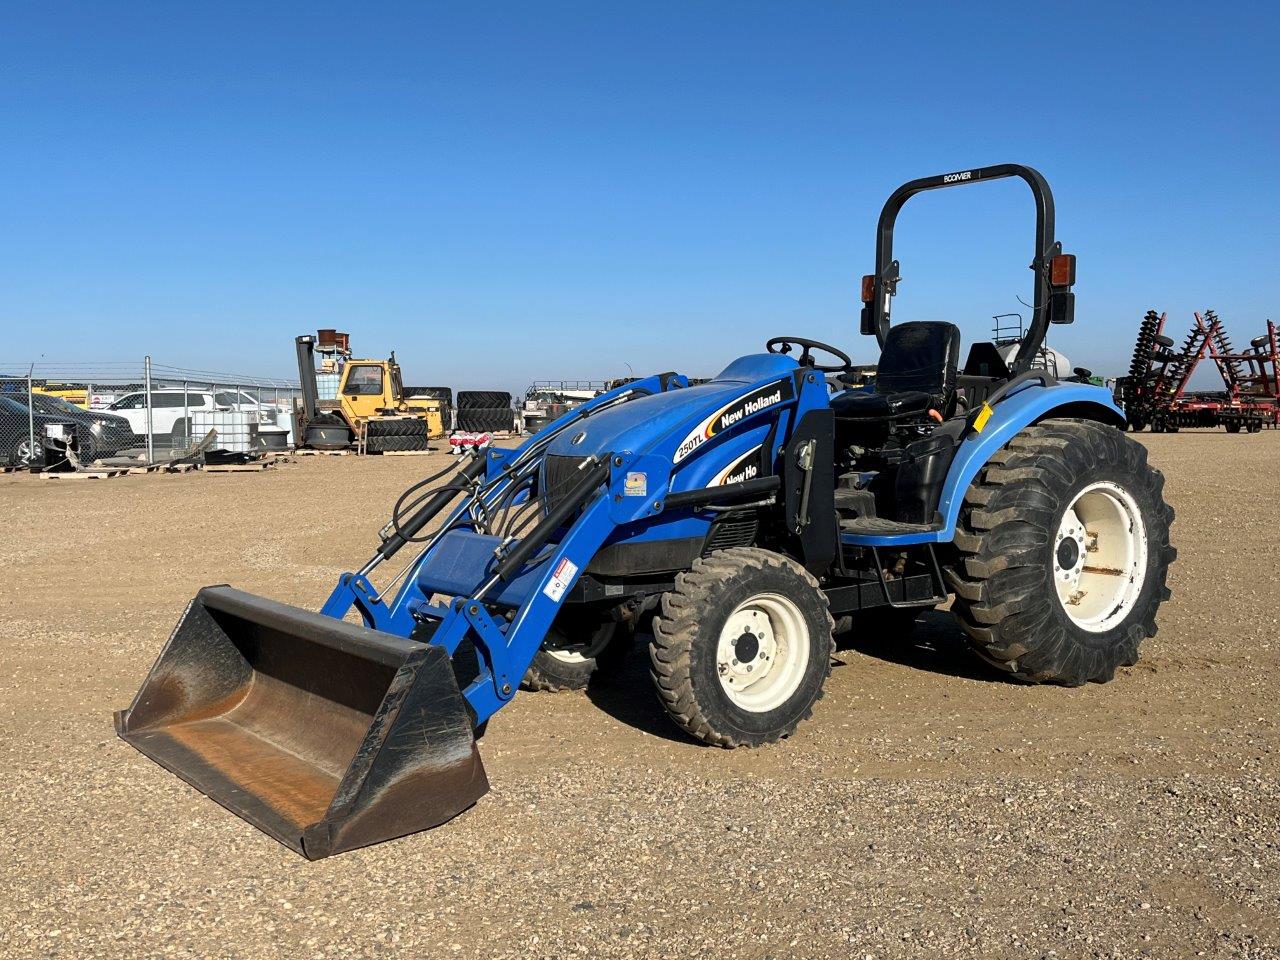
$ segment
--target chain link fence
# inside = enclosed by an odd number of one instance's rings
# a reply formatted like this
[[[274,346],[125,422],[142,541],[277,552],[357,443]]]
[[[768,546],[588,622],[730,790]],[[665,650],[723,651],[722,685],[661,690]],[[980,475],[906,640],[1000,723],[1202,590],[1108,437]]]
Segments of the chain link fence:
[[[220,447],[242,450],[283,448],[290,444],[301,393],[298,381],[183,368],[156,362],[147,357],[139,361],[84,363],[41,362],[0,365],[0,467],[26,467],[41,457],[46,436],[75,441],[79,460],[85,462],[137,452],[154,461],[184,450],[212,429],[218,430]]]

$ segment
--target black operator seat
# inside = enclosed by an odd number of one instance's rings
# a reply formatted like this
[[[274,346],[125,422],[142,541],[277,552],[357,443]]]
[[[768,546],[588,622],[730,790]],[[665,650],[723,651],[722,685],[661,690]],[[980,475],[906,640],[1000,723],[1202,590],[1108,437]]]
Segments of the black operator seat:
[[[850,390],[832,397],[830,403],[837,420],[852,421],[885,420],[918,416],[932,409],[938,410],[945,419],[953,413],[960,342],[960,332],[955,324],[938,321],[913,321],[899,324],[890,328],[883,347],[875,379],[874,392]]]

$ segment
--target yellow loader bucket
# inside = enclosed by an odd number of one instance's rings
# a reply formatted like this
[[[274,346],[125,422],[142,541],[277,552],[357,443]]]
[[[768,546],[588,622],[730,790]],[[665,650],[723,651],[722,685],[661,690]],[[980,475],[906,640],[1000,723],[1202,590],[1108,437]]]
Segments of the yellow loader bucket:
[[[473,805],[489,788],[476,746],[471,719],[445,649],[364,628],[224,586],[204,587],[188,607],[130,707],[114,715],[119,737],[228,809],[307,858],[315,859],[437,826]]]

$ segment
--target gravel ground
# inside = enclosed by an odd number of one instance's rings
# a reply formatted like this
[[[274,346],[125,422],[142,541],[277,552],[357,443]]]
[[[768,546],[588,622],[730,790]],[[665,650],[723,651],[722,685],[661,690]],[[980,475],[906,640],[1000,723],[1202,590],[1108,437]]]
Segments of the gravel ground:
[[[319,603],[340,571],[360,565],[395,494],[438,462],[433,458],[306,458],[262,474],[156,476],[56,484],[21,475],[0,476],[0,561],[9,574],[1,591],[0,780],[0,957],[754,957],[1280,957],[1280,798],[1275,681],[1280,634],[1273,531],[1280,435],[1183,434],[1145,437],[1178,513],[1173,597],[1141,662],[1107,685],[1070,690],[1012,685],[968,657],[947,614],[933,614],[911,643],[844,650],[813,719],[781,746],[732,753],[688,743],[660,712],[638,658],[625,683],[585,695],[523,694],[494,720],[481,747],[494,791],[447,827],[311,865],[203,797],[115,738],[110,711],[128,703],[185,603],[202,584],[224,582],[309,607]]]

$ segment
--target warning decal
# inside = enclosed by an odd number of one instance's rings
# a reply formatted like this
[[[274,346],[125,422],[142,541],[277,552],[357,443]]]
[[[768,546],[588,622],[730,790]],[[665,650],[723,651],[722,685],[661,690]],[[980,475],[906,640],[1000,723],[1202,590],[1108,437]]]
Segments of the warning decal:
[[[559,602],[577,574],[579,568],[566,557],[561,559],[557,565],[549,581],[543,589],[543,593],[553,601]]]

